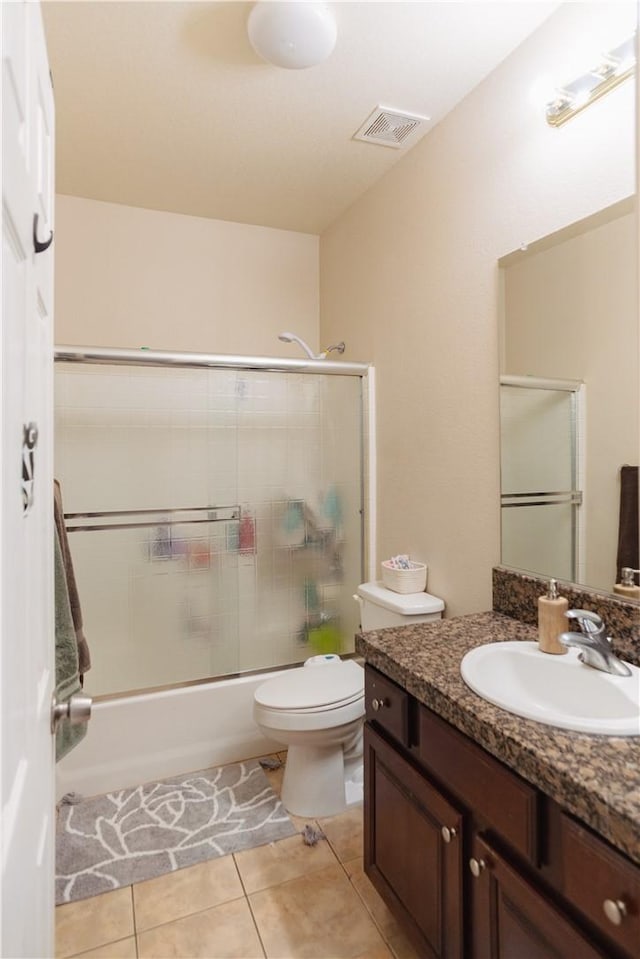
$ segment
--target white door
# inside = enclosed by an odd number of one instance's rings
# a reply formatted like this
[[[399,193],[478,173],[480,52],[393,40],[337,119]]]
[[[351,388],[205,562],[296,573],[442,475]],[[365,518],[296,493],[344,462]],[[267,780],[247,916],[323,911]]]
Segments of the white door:
[[[47,957],[53,955],[54,746],[49,724],[54,678],[52,451],[53,248],[35,254],[34,217],[39,241],[46,241],[53,226],[53,99],[39,4],[22,0],[3,0],[2,5],[2,319],[0,341],[2,399],[0,420],[2,460],[0,475],[0,592],[1,630],[0,677],[1,752],[0,757],[2,815],[0,833],[2,865],[0,954],[5,957]],[[25,426],[31,425],[24,453]]]

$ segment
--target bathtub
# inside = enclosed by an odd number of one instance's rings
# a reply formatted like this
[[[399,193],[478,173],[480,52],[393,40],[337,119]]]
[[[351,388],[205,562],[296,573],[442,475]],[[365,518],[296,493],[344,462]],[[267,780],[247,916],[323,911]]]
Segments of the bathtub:
[[[266,679],[281,675],[285,670],[271,672],[113,699],[94,704],[86,738],[56,766],[56,790],[58,799],[69,791],[91,796],[191,771],[259,756],[282,749],[281,745],[263,736],[253,721],[253,699],[255,689]]]

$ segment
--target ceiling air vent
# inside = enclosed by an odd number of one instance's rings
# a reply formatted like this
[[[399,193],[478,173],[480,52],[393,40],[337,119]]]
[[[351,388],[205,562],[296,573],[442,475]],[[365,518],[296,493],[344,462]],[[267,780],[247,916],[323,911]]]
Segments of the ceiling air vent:
[[[354,139],[399,149],[406,148],[416,142],[426,131],[429,117],[410,114],[384,107],[378,106],[354,135]]]

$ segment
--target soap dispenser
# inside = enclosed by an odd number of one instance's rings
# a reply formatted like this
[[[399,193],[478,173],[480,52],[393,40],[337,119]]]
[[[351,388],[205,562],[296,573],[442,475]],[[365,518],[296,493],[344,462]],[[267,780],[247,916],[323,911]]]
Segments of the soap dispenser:
[[[628,567],[623,567],[621,571],[621,582],[614,585],[614,593],[629,599],[640,599],[640,586],[635,583],[634,574],[639,573],[640,570],[633,569]]]
[[[540,650],[546,653],[559,655],[567,653],[567,648],[558,641],[558,636],[569,628],[565,614],[568,608],[568,600],[564,597],[559,596],[556,579],[550,579],[548,594],[538,597],[538,642]]]

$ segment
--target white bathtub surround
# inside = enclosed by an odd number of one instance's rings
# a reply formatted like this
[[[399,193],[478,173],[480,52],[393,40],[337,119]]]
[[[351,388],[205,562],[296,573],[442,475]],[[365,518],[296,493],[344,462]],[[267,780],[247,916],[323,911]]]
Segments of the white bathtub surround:
[[[254,723],[252,715],[254,692],[265,679],[264,674],[259,674],[95,703],[86,739],[57,766],[57,798],[71,791],[93,796],[186,772],[260,756],[283,749],[281,743],[265,737]],[[269,677],[280,676],[284,671],[270,673]]]

